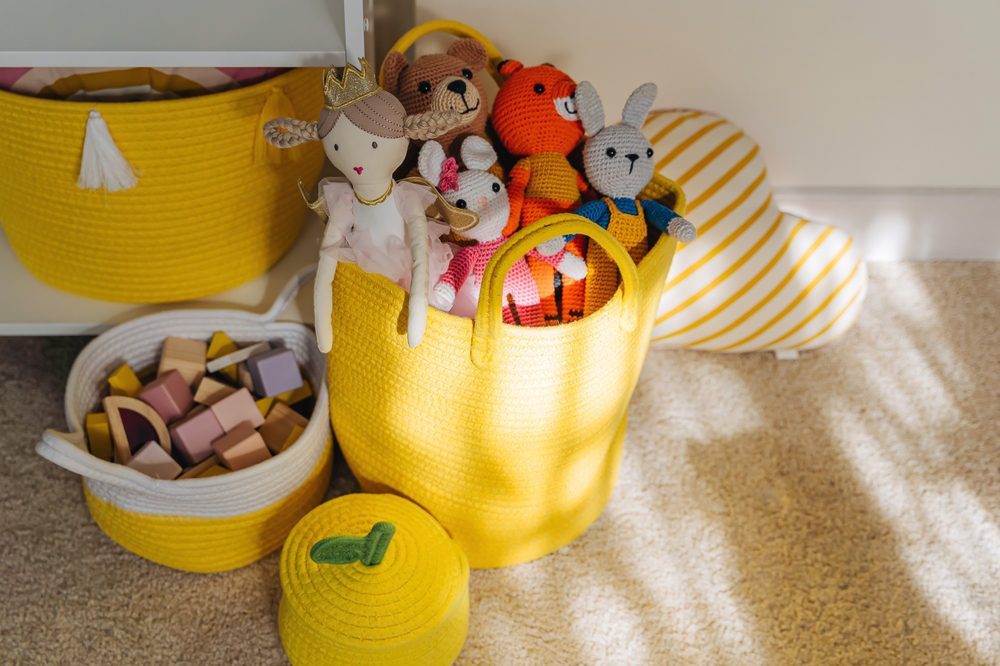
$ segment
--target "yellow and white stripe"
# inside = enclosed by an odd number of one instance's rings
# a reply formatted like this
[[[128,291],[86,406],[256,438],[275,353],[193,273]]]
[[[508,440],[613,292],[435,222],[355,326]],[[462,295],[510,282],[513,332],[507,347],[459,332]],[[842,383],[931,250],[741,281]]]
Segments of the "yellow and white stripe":
[[[807,221],[780,211],[774,202],[759,146],[732,123],[708,113],[686,110],[670,110],[651,113],[644,130],[654,147],[658,172],[678,183],[685,191],[688,203],[685,215],[699,230],[695,242],[679,248],[663,292],[651,340],[652,347],[735,352],[818,348],[847,331],[858,315],[867,285],[866,266],[851,238],[837,228]]]

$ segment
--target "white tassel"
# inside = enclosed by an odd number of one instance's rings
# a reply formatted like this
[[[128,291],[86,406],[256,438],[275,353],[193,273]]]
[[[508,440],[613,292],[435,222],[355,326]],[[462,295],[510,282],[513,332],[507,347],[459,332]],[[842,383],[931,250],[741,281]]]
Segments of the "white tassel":
[[[94,190],[103,189],[109,192],[131,189],[137,185],[138,179],[130,165],[113,140],[106,122],[98,111],[92,110],[87,121],[78,184],[81,189]]]

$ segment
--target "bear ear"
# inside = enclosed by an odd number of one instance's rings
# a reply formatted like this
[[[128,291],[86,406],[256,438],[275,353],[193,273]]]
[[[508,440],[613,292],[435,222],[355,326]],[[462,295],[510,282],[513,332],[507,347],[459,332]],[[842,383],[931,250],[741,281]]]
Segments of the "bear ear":
[[[386,91],[394,94],[398,91],[399,77],[401,73],[409,64],[405,55],[397,51],[390,51],[386,56],[383,62],[381,70],[381,85]]]
[[[447,50],[447,54],[457,58],[465,62],[475,71],[482,70],[486,65],[488,61],[488,55],[485,48],[478,40],[470,38],[464,38],[456,41],[451,44]]]
[[[491,166],[497,162],[497,155],[492,145],[482,137],[474,135],[469,135],[462,143],[460,150],[462,160],[466,168],[484,171],[488,170]]]
[[[524,68],[524,64],[519,61],[515,60],[504,60],[499,63],[498,70],[503,77],[507,78]]]
[[[625,104],[622,117],[624,123],[637,129],[641,129],[646,117],[652,106],[658,91],[656,83],[648,82],[641,85],[632,92]]]
[[[439,142],[431,140],[424,143],[419,152],[418,159],[418,171],[421,176],[432,183],[435,187],[439,184],[442,168],[446,158],[444,150]]]

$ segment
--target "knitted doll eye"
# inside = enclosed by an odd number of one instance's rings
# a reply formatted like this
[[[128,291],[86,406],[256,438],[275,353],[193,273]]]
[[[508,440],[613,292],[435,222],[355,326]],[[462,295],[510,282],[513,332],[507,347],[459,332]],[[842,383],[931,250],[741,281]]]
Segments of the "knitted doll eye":
[[[334,144],[334,149],[335,151],[339,151],[339,146],[338,144]]]
[[[648,148],[646,152],[647,159],[652,157],[654,152],[652,148]]]
[[[541,83],[536,83],[534,86],[534,90],[537,94],[541,94],[545,92],[545,86]]]
[[[611,147],[606,150],[606,154],[609,158],[613,158],[616,156],[617,152],[615,148]]]
[[[418,85],[418,89],[420,92],[425,94],[431,91],[432,87],[429,81],[421,81]]]
[[[463,199],[458,199],[455,203],[456,207],[463,209],[467,208],[467,202]]]
[[[378,147],[378,145],[376,141],[372,141],[372,145],[371,143],[373,149],[377,149]]]
[[[495,194],[499,192],[501,188],[499,183],[493,183],[492,186],[492,190]]]
[[[473,72],[469,69],[464,67],[461,71],[462,76],[470,81],[473,77]]]

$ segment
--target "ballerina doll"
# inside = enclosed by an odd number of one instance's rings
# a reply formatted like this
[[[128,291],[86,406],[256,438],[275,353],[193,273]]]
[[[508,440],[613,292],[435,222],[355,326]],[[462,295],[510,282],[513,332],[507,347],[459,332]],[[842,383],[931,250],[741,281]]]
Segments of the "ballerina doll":
[[[322,242],[314,292],[315,324],[319,349],[326,354],[332,347],[332,285],[338,260],[351,261],[367,272],[379,273],[409,292],[407,339],[411,348],[420,344],[427,321],[428,287],[446,270],[452,255],[450,247],[439,239],[450,230],[446,224],[426,218],[426,209],[438,200],[431,187],[409,182],[394,182],[392,175],[405,158],[410,139],[429,140],[445,133],[462,123],[462,116],[452,111],[434,111],[408,116],[399,100],[378,86],[373,68],[361,57],[359,69],[349,64],[343,68],[332,67],[324,75],[325,106],[317,123],[282,117],[268,122],[264,128],[265,138],[273,145],[284,148],[315,140],[322,141],[327,158],[348,180],[326,179],[320,183],[320,203],[311,206],[329,215]]]

